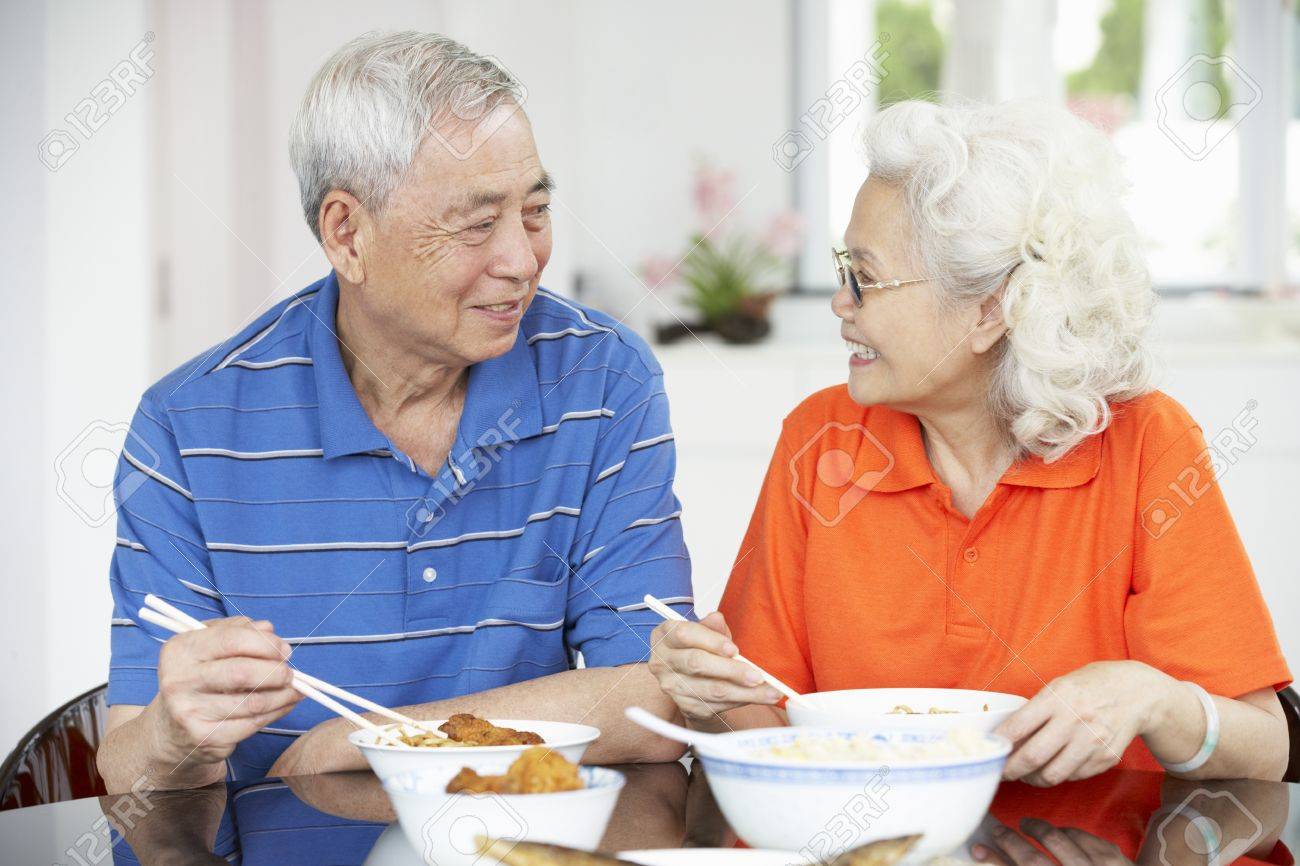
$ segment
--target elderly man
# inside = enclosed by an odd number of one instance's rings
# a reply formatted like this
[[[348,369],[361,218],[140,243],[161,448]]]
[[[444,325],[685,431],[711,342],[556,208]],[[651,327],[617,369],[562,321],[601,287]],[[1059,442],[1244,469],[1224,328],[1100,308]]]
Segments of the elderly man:
[[[107,732],[98,763],[111,788],[126,789],[144,773],[163,785],[203,784],[221,778],[358,768],[365,762],[344,739],[351,726],[291,690],[289,665],[423,719],[470,711],[486,716],[584,721],[603,730],[588,759],[601,762],[674,760],[681,750],[630,725],[621,713],[631,703],[670,718],[675,710],[645,666],[655,617],[641,601],[648,591],[690,612],[689,563],[673,489],[675,456],[661,371],[645,343],[609,318],[538,287],[551,250],[551,179],[542,167],[514,79],[497,64],[440,35],[404,33],[362,36],[328,59],[309,87],[292,130],[291,154],[307,219],[334,268],[331,274],[280,304],[244,331],[161,380],[143,397],[119,466],[119,537],[110,577],[115,598]],[[172,637],[138,616],[149,592],[210,623],[206,629]]]

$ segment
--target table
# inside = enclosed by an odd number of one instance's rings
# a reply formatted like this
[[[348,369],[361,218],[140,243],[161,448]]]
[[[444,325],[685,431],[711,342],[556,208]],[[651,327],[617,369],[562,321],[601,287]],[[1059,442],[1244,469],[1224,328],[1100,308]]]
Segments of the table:
[[[414,866],[421,862],[401,833],[385,794],[369,771],[220,784],[183,792],[146,791],[0,812],[0,863],[58,865],[187,863],[289,864],[353,864]],[[1289,866],[1295,863],[1290,853],[1300,842],[1300,786],[1252,781],[1186,782],[1147,772],[1116,770],[1088,780],[1040,790],[1020,783],[1004,783],[977,835],[988,840],[999,823],[1016,829],[1025,818],[1039,818],[1054,826],[1076,828],[1089,836],[1073,836],[1090,856],[1063,857],[1063,866],[1121,866],[1129,860],[1159,866],[1227,866],[1227,859],[1206,851],[1204,830],[1219,834],[1221,853],[1248,849],[1251,860]],[[737,846],[737,840],[713,802],[703,767],[686,762],[618,767],[629,778],[601,847],[605,850]],[[1017,855],[1004,861],[1013,866],[1046,866],[1054,861]],[[110,832],[109,814],[126,835]],[[958,850],[952,858],[970,860],[969,850]]]

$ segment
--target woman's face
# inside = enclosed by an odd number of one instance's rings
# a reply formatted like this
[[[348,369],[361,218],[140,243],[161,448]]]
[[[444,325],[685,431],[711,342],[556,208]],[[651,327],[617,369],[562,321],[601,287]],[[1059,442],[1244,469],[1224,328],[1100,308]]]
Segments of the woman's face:
[[[969,386],[979,380],[984,356],[972,344],[972,332],[980,322],[979,304],[955,311],[940,307],[935,282],[929,280],[894,288],[864,289],[862,307],[856,307],[850,289],[842,286],[833,298],[832,309],[841,320],[841,336],[851,344],[848,387],[852,399],[862,405],[884,404],[911,411],[969,399]],[[859,190],[844,238],[859,285],[896,279],[907,280],[926,276],[910,252],[910,228],[899,186],[869,178]]]

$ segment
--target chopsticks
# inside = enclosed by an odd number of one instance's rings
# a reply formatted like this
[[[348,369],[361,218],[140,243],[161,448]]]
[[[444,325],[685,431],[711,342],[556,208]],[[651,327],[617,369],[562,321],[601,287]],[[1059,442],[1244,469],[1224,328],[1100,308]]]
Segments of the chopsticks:
[[[432,727],[365,698],[295,669],[291,686],[297,691],[393,745],[404,748],[411,748],[389,731],[376,725],[330,697],[326,693],[339,697],[365,709],[395,721],[446,738],[441,732]],[[206,628],[204,623],[157,596],[150,594],[145,597],[145,606],[139,610],[140,618],[176,633]]]
[[[816,709],[815,704],[803,695],[797,692],[758,665],[737,652],[735,659],[748,665],[762,676],[763,680],[787,697],[790,701],[795,702],[809,709]],[[648,594],[644,596],[644,601],[651,610],[668,620],[686,622],[686,618],[652,595]]]

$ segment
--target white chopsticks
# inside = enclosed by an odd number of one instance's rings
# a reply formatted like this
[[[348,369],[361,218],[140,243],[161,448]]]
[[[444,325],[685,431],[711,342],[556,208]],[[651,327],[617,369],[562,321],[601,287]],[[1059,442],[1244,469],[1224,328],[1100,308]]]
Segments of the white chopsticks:
[[[809,709],[816,709],[815,705],[810,699],[794,690],[758,665],[737,652],[735,659],[749,666],[761,675],[766,682],[787,697],[790,701],[795,702]],[[652,595],[648,594],[644,596],[644,603],[653,611],[668,620],[687,622],[686,618]]]
[[[295,669],[292,684],[294,689],[394,746],[411,749],[391,732],[376,725],[330,697],[326,693],[339,697],[365,709],[395,721],[445,738],[444,734],[433,727]],[[157,596],[150,594],[145,596],[145,606],[139,610],[140,618],[176,633],[206,628],[204,623]]]

